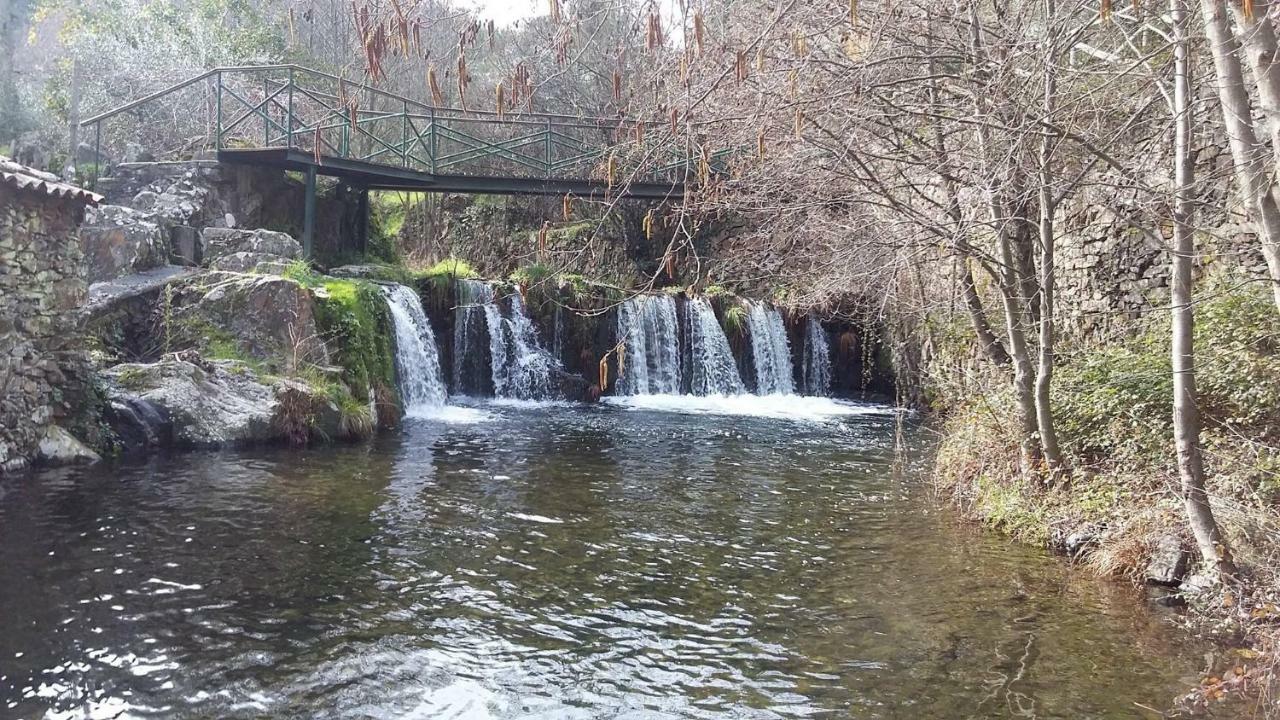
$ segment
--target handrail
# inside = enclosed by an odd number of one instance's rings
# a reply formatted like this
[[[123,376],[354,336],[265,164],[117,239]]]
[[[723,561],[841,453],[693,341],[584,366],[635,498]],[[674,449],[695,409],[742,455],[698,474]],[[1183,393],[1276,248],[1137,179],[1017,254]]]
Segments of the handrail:
[[[494,111],[444,106],[435,106],[355,81],[321,71],[293,64],[272,65],[220,66],[113,109],[103,112],[81,121],[78,125],[85,127],[102,121],[187,87],[200,81],[221,73],[291,70],[325,78],[425,110],[437,113],[456,113],[463,117],[472,116],[496,117],[505,120],[509,118],[519,121],[550,120],[576,121],[580,123],[594,121],[597,127],[608,127],[620,124],[659,126],[665,124],[661,121],[652,121],[621,117],[592,117],[555,113],[532,113],[516,111],[500,113]]]
[[[93,124],[152,101],[217,74],[222,69],[213,69],[194,77],[133,101],[123,106],[99,114],[84,120],[78,124],[83,127]]]

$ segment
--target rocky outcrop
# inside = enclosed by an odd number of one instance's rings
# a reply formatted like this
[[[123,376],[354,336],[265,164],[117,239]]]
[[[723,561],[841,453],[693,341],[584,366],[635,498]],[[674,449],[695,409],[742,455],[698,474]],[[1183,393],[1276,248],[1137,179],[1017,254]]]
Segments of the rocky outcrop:
[[[353,412],[336,404],[328,394],[300,380],[259,376],[246,364],[236,361],[205,361],[193,352],[152,364],[119,364],[105,371],[111,408],[107,418],[126,450],[143,450],[154,447],[202,448],[243,446],[274,443],[304,443],[311,439],[340,440],[367,436],[373,428],[373,410],[366,408]]]
[[[100,181],[99,186],[110,203],[135,206],[153,215],[181,256],[198,263],[194,253],[182,251],[182,243],[192,238],[186,228],[269,228],[287,232],[296,237],[301,236],[305,194],[303,183],[289,177],[281,169],[242,165],[220,164],[212,160],[194,160],[181,162],[154,162],[124,163],[112,168],[111,176]],[[317,200],[314,251],[320,261],[359,252],[365,217],[356,191],[342,185],[328,185],[323,180]]]
[[[147,215],[127,207],[108,205],[89,211],[79,233],[88,265],[89,282],[97,282],[112,279],[163,265],[168,262],[168,245],[164,231]]]
[[[288,268],[292,261],[279,255],[255,252],[236,252],[219,256],[208,264],[211,269],[229,272],[246,273],[254,272],[262,274],[283,274]]]
[[[293,280],[279,276],[209,272],[173,286],[168,316],[165,320],[173,347],[208,347],[212,344],[233,345],[244,356],[260,360],[279,372],[311,365],[328,366],[329,353],[317,330],[314,301],[309,290]]]
[[[201,254],[205,263],[213,267],[221,259],[231,255],[244,254],[248,256],[280,258],[287,260],[294,260],[302,258],[303,252],[299,243],[288,234],[261,229],[247,230],[217,227],[204,229],[201,239],[202,246]]]

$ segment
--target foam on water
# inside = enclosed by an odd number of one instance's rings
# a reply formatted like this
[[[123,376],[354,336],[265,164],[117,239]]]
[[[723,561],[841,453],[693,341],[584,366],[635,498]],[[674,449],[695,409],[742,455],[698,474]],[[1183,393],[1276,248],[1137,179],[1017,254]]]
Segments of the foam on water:
[[[744,416],[818,422],[851,416],[879,415],[890,416],[897,412],[889,406],[857,403],[822,397],[805,397],[790,395],[771,395],[761,396],[741,394],[737,395],[710,395],[704,396],[670,395],[612,396],[601,399],[606,404],[631,410],[644,410],[688,414]]]
[[[406,412],[405,418],[411,420],[428,421],[449,424],[475,424],[490,420],[492,416],[480,409],[455,405],[445,405],[436,407],[420,408]]]

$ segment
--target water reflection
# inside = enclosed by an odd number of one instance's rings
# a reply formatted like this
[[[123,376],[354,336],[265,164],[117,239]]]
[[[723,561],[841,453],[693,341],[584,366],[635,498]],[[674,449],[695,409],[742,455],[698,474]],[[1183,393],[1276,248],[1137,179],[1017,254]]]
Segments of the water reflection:
[[[99,469],[47,473],[0,484],[0,716],[49,717],[793,718],[1130,717],[1143,705],[1165,707],[1197,670],[1197,657],[1129,592],[1066,574],[1057,561],[961,527],[891,472],[892,416],[864,411],[803,421],[674,413],[640,407],[552,408],[492,406],[479,424],[411,421],[401,435],[356,448],[183,455]]]

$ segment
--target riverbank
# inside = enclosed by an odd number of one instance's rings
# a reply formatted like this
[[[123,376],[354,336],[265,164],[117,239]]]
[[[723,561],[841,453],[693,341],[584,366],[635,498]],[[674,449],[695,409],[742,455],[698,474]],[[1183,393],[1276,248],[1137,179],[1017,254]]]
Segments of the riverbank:
[[[938,491],[971,517],[1015,539],[1064,553],[1088,572],[1169,589],[1172,600],[1189,606],[1188,623],[1220,644],[1197,690],[1189,695],[1194,704],[1237,693],[1258,699],[1264,709],[1273,704],[1280,617],[1280,514],[1276,513],[1280,492],[1280,345],[1269,295],[1256,286],[1234,287],[1210,278],[1200,288],[1206,299],[1197,305],[1196,348],[1204,447],[1214,509],[1242,572],[1238,579],[1223,586],[1199,572],[1181,501],[1173,448],[1167,318],[1160,312],[1122,328],[1114,335],[1064,347],[1056,374],[1053,400],[1065,453],[1076,461],[1062,478],[1028,477],[1019,470],[1019,449],[1003,409],[1013,402],[1004,379],[985,371],[930,375],[934,405],[944,408],[935,478]]]

